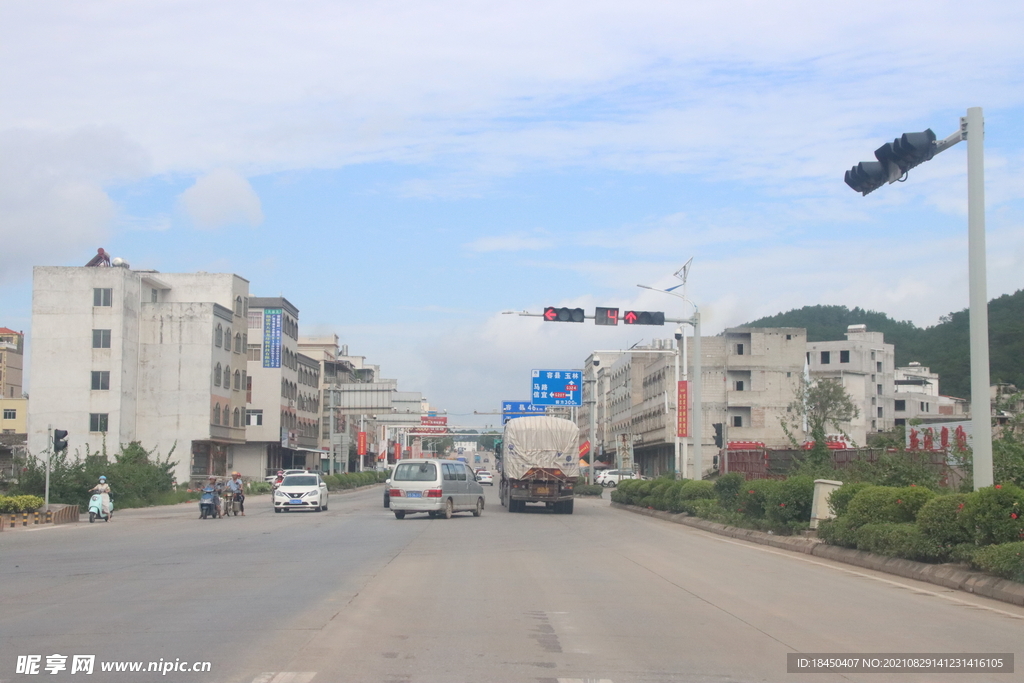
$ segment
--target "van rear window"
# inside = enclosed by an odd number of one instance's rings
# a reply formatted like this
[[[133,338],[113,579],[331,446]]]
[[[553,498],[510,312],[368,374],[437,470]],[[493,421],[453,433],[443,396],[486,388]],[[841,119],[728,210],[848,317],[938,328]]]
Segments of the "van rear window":
[[[421,463],[417,464],[409,463],[398,464],[393,477],[393,481],[435,481],[438,477],[435,463]]]

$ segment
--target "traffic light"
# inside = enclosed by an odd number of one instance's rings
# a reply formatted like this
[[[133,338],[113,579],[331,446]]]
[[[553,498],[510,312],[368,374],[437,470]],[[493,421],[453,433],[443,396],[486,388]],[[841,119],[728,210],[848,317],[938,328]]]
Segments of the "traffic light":
[[[713,426],[715,434],[714,439],[715,446],[718,448],[722,448],[724,443],[723,438],[723,423],[714,423]]]
[[[626,311],[623,316],[623,323],[629,325],[665,325],[665,316],[664,312],[641,311]]]
[[[875,151],[876,162],[862,162],[845,173],[845,182],[853,189],[865,195],[880,187],[887,182],[895,182],[911,169],[933,157],[937,150],[935,134],[930,128],[922,132],[905,133],[891,143],[886,143]]]
[[[618,308],[595,307],[595,325],[618,325],[619,310]]]
[[[550,306],[545,308],[543,316],[545,320],[549,321],[568,322],[580,323],[584,322],[585,315],[583,308],[578,308],[556,307]]]
[[[67,450],[68,444],[66,438],[68,435],[68,431],[57,429],[53,431],[53,451],[56,453]]]

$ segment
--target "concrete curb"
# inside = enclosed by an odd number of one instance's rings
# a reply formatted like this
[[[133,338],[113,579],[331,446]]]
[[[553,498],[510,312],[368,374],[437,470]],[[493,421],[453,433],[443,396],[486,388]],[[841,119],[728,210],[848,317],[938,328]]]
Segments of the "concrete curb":
[[[818,539],[795,537],[777,536],[763,532],[733,527],[690,516],[684,513],[676,514],[612,502],[611,507],[696,528],[713,533],[791,551],[798,552],[937,585],[978,595],[1024,607],[1024,585],[953,564],[931,564],[883,556],[858,550],[828,545]]]

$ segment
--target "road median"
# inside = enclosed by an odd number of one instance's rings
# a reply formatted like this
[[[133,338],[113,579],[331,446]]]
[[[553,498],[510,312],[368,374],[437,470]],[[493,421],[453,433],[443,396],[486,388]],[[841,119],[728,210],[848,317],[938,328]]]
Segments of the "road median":
[[[692,527],[720,535],[770,546],[775,548],[807,554],[864,568],[896,575],[978,595],[1024,607],[1024,584],[1004,579],[955,564],[931,564],[884,556],[859,550],[829,545],[815,538],[780,536],[755,530],[733,527],[690,516],[685,513],[673,513],[611,502],[611,507]]]

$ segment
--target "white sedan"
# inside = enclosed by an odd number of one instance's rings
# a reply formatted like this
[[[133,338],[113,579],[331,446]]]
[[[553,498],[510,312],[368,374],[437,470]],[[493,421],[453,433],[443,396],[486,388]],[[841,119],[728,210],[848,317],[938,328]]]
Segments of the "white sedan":
[[[273,493],[273,505],[275,514],[286,510],[292,510],[311,509],[317,512],[328,509],[329,495],[326,483],[318,474],[307,473],[286,475],[281,484]]]
[[[493,486],[493,474],[490,472],[485,470],[481,470],[476,473],[476,479],[481,485],[486,484]]]

